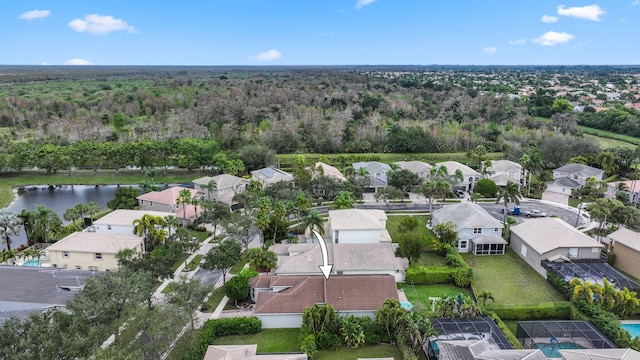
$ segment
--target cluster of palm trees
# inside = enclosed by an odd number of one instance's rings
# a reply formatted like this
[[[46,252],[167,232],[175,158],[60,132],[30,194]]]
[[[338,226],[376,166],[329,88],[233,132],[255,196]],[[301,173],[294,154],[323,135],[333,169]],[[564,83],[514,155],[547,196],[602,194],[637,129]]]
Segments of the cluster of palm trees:
[[[3,249],[0,253],[0,263],[6,262],[8,263],[15,264],[17,259],[21,258],[27,260],[36,260],[39,266],[40,259],[44,254],[44,250],[35,247],[31,247],[19,252],[15,249],[9,249],[11,250]]]
[[[85,215],[89,215],[91,222],[93,222],[94,216],[100,211],[100,207],[94,202],[91,201],[85,204],[83,203],[79,203],[72,207],[66,210],[63,214],[63,218],[68,221],[73,222],[80,220],[82,228],[84,226],[84,221]]]
[[[139,219],[135,219],[133,222],[134,230],[135,234],[144,238],[146,251],[151,251],[158,245],[164,243],[169,235],[168,231],[165,229],[168,225],[169,229],[173,227],[177,227],[178,219],[173,216],[168,217],[171,224],[169,226],[167,219],[163,217],[145,214]]]
[[[443,202],[447,195],[455,185],[461,183],[464,179],[462,172],[458,169],[451,175],[445,166],[440,166],[438,167],[433,167],[430,172],[429,176],[423,183],[419,189],[419,192],[429,201],[429,212],[432,213],[432,204],[436,199],[441,198]]]
[[[573,288],[572,300],[583,300],[591,304],[595,303],[599,304],[608,310],[623,318],[637,313],[640,302],[635,291],[631,291],[625,287],[621,290],[616,289],[616,287],[604,277],[602,285],[574,278],[569,283]]]

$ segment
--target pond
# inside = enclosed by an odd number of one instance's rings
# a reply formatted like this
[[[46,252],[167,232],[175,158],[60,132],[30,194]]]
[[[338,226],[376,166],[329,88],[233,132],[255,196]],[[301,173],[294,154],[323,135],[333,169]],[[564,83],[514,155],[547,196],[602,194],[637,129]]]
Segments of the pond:
[[[115,192],[119,186],[130,186],[128,185],[59,185],[53,186],[40,185],[24,187],[19,196],[10,206],[6,208],[9,212],[19,213],[24,209],[31,211],[35,209],[36,205],[43,205],[54,210],[65,224],[69,223],[63,219],[63,212],[79,203],[87,203],[91,201],[95,202],[101,209],[105,209],[107,204],[114,196]],[[23,227],[19,235],[11,237],[12,241],[11,247],[14,248],[26,243],[26,236]]]

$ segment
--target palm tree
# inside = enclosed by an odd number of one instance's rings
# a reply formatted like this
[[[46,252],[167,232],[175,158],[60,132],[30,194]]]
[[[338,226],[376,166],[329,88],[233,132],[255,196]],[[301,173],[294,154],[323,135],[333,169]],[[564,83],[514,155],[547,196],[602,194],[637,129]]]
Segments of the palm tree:
[[[640,305],[640,301],[637,297],[637,293],[635,291],[631,291],[625,286],[618,294],[619,302],[616,307],[616,312],[621,318],[625,318],[626,316],[634,313]]]
[[[163,217],[144,214],[140,219],[136,219],[133,221],[134,231],[138,236],[143,236],[145,240],[145,245],[146,251],[151,251],[157,243],[162,242],[166,239],[166,231],[160,228],[166,227],[166,223]]]
[[[513,201],[516,205],[520,205],[520,200],[522,197],[519,190],[518,184],[515,183],[509,180],[504,188],[499,190],[496,200],[497,205],[502,199],[504,206],[504,222],[506,225],[506,219],[508,211],[509,202]]]
[[[177,229],[180,224],[180,223],[179,219],[175,216],[173,215],[169,215],[164,217],[165,222],[168,229],[168,236],[171,237],[171,230],[173,229]]]
[[[296,219],[297,219],[297,223],[298,233],[300,229],[300,225],[301,213],[305,212],[311,206],[311,202],[309,198],[303,193],[300,193],[297,197],[293,204],[297,214]]]
[[[207,183],[208,184],[203,186],[207,191],[207,198],[210,202],[211,200],[211,194],[215,191],[217,191],[217,187],[218,185],[216,181],[212,179]]]
[[[545,165],[542,157],[537,151],[530,154],[523,154],[519,161],[523,167],[528,173],[527,188],[527,194],[530,195],[530,188],[532,176],[534,173],[538,179],[544,170]]]
[[[12,264],[15,264],[15,260],[18,256],[18,254],[17,250],[13,249],[9,250],[3,249],[1,253],[0,254],[0,262],[5,262],[9,263],[11,260]]]
[[[33,240],[33,225],[34,217],[32,212],[25,209],[22,209],[22,210],[18,216],[20,218],[26,233],[27,243],[29,246],[33,245],[34,241]]]
[[[602,302],[603,306],[607,309],[611,309],[620,301],[618,296],[620,296],[618,291],[612,283],[607,280],[607,278],[603,278],[602,293]]]
[[[308,229],[311,231],[316,230],[322,235],[324,235],[324,223],[327,221],[315,210],[311,210],[309,214],[301,218],[301,222],[304,229]]]
[[[100,208],[95,202],[91,201],[86,204],[86,210],[90,218],[91,222],[92,224],[95,217],[93,216],[99,212],[100,212]]]
[[[77,220],[76,219],[80,218],[80,214],[77,208],[75,207],[71,207],[73,208],[69,208],[64,211],[63,216],[64,220],[71,222],[75,222]]]
[[[339,195],[334,198],[333,201],[332,208],[337,209],[344,209],[355,208],[355,202],[353,198],[352,197],[352,193],[348,191],[341,191]]]
[[[429,214],[432,214],[432,205],[434,200],[438,193],[437,191],[436,182],[432,180],[428,179],[423,184],[420,188],[420,193],[428,200],[429,204]]]
[[[61,221],[58,216],[53,210],[42,205],[36,205],[36,209],[32,212],[33,220],[33,241],[40,243],[44,243],[48,242],[49,238],[49,233],[56,227],[61,225]]]
[[[17,214],[9,212],[1,208],[0,213],[0,238],[2,238],[2,242],[6,244],[7,250],[11,250],[11,242],[10,236],[14,236],[19,234],[20,228],[22,224],[20,217]]]
[[[480,199],[484,196],[481,193],[475,192],[470,195],[470,198],[472,202],[477,204],[479,199]]]
[[[595,301],[600,303],[602,292],[602,288],[597,284],[592,283],[588,281],[582,281],[578,278],[574,278],[568,283],[575,287],[573,292],[572,299],[576,300],[581,298],[591,304]]]
[[[491,302],[495,302],[495,299],[491,291],[484,291],[478,295],[478,299],[480,299],[482,304],[482,305],[486,305],[487,300],[491,300]]]
[[[118,251],[115,256],[119,266],[124,266],[131,263],[135,255],[135,251],[132,249],[128,248],[124,248],[124,249]]]
[[[179,206],[182,205],[183,209],[183,223],[187,222],[186,221],[186,205],[191,203],[191,191],[187,189],[184,189],[179,192],[178,197],[176,200],[176,204]]]
[[[195,218],[196,226],[198,223],[198,205],[199,207],[201,203],[199,198],[197,196],[195,197],[194,197],[190,200],[190,204],[194,206]]]

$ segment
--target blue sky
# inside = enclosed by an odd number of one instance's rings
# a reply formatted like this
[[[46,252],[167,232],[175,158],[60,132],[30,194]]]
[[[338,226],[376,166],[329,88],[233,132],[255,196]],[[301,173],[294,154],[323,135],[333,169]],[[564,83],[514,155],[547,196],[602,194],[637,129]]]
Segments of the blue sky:
[[[196,0],[170,1],[132,0],[84,1],[76,0],[54,1],[3,1],[0,7],[1,64],[58,65],[69,64],[122,65],[421,65],[440,64],[505,65],[640,64],[640,49],[637,45],[640,32],[640,0],[557,1],[541,0]]]

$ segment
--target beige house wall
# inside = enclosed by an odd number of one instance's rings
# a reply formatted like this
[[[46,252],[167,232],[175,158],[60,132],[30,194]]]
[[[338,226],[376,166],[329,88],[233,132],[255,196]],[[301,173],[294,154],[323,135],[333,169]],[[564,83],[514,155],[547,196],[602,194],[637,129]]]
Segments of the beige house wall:
[[[51,265],[58,268],[71,269],[100,271],[113,270],[118,270],[118,263],[115,254],[102,253],[102,260],[96,260],[96,252],[75,252],[71,251],[67,252],[68,256],[64,256],[64,251],[58,250],[49,250],[49,257]],[[141,253],[141,248],[136,248],[137,253]]]
[[[618,242],[616,242],[612,252],[616,255],[614,266],[618,269],[631,275],[637,278],[640,278],[640,255],[637,251],[622,244]]]

